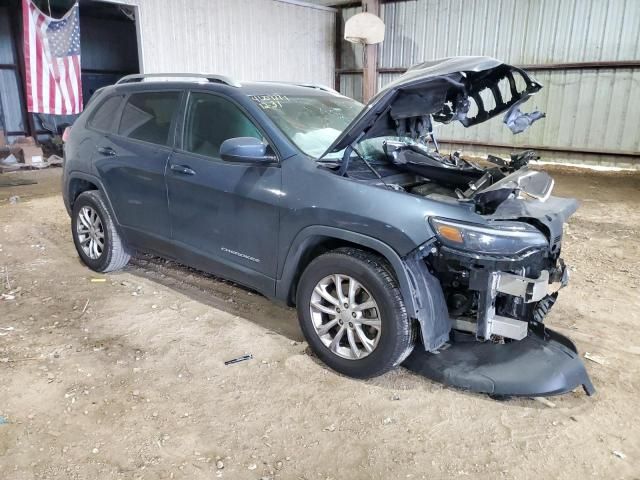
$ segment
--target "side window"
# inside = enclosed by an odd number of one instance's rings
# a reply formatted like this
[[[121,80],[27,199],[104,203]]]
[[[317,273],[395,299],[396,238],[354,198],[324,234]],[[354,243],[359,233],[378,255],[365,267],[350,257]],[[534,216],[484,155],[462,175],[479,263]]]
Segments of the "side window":
[[[99,105],[93,114],[88,123],[89,126],[100,131],[109,132],[113,131],[114,122],[114,118],[123,98],[122,96],[119,95],[113,96],[107,99]]]
[[[188,103],[183,146],[184,150],[194,153],[218,158],[220,146],[227,139],[238,137],[252,137],[263,140],[262,134],[240,109],[230,101],[215,95],[195,92],[190,95]]]
[[[137,93],[130,95],[124,108],[118,131],[119,134],[130,138],[168,146],[171,122],[178,105],[180,92],[149,92],[147,93]]]

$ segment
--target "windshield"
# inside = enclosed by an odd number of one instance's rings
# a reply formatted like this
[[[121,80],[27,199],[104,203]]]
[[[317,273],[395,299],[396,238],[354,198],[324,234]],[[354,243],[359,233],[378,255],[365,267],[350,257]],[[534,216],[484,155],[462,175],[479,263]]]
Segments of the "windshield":
[[[250,96],[299,149],[309,156],[316,158],[320,157],[363,108],[362,104],[347,97],[332,94],[316,95],[282,95],[278,94]]]

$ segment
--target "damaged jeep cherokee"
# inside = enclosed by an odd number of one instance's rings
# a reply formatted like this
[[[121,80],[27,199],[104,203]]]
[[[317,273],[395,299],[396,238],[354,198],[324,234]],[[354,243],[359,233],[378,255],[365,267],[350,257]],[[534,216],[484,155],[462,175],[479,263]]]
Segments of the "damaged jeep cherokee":
[[[499,395],[547,395],[563,393],[582,385],[588,394],[595,392],[572,341],[545,326],[544,319],[569,277],[561,255],[563,225],[578,206],[575,200],[552,196],[553,181],[547,173],[529,168],[534,151],[518,152],[505,159],[490,155],[481,161],[466,159],[458,152],[442,153],[436,135],[438,126],[456,121],[468,128],[501,115],[506,128],[517,134],[545,116],[539,112],[522,113],[522,104],[543,87],[521,69],[488,57],[456,57],[415,65],[364,106],[323,86],[269,82],[237,82],[227,77],[207,75],[134,75],[100,91],[70,130],[65,148],[64,200],[72,219],[73,241],[82,260],[93,270],[105,272],[124,267],[134,250],[150,252],[229,279],[297,308],[302,331],[315,354],[334,370],[360,379],[379,375],[400,364],[430,378],[465,389]]]

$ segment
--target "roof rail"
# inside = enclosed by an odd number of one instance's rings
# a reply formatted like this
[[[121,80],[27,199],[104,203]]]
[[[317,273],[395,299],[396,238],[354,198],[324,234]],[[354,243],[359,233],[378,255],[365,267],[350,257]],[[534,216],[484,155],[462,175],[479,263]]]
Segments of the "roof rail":
[[[166,79],[165,81],[170,81],[176,79],[179,81],[188,81],[191,79],[205,80],[211,83],[218,83],[240,88],[240,83],[228,76],[211,74],[185,73],[151,73],[149,74],[133,74],[125,76],[116,82],[116,85],[129,83],[140,82],[144,81],[146,79],[154,79],[159,81],[163,81],[162,79]]]

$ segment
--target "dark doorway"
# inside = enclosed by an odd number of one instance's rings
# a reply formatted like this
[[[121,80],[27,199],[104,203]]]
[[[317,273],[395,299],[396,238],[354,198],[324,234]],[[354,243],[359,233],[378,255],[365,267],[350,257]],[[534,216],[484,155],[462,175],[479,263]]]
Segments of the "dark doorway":
[[[115,83],[122,76],[140,71],[136,22],[137,8],[105,1],[80,0],[81,62],[83,101],[85,106],[95,91],[104,86]],[[21,0],[0,0],[0,129],[5,130],[9,143],[18,136],[31,135],[42,141],[47,141],[76,119],[76,115],[51,115],[27,113],[25,108],[23,56]],[[73,4],[75,0],[36,0],[36,4],[43,12],[59,19]]]

